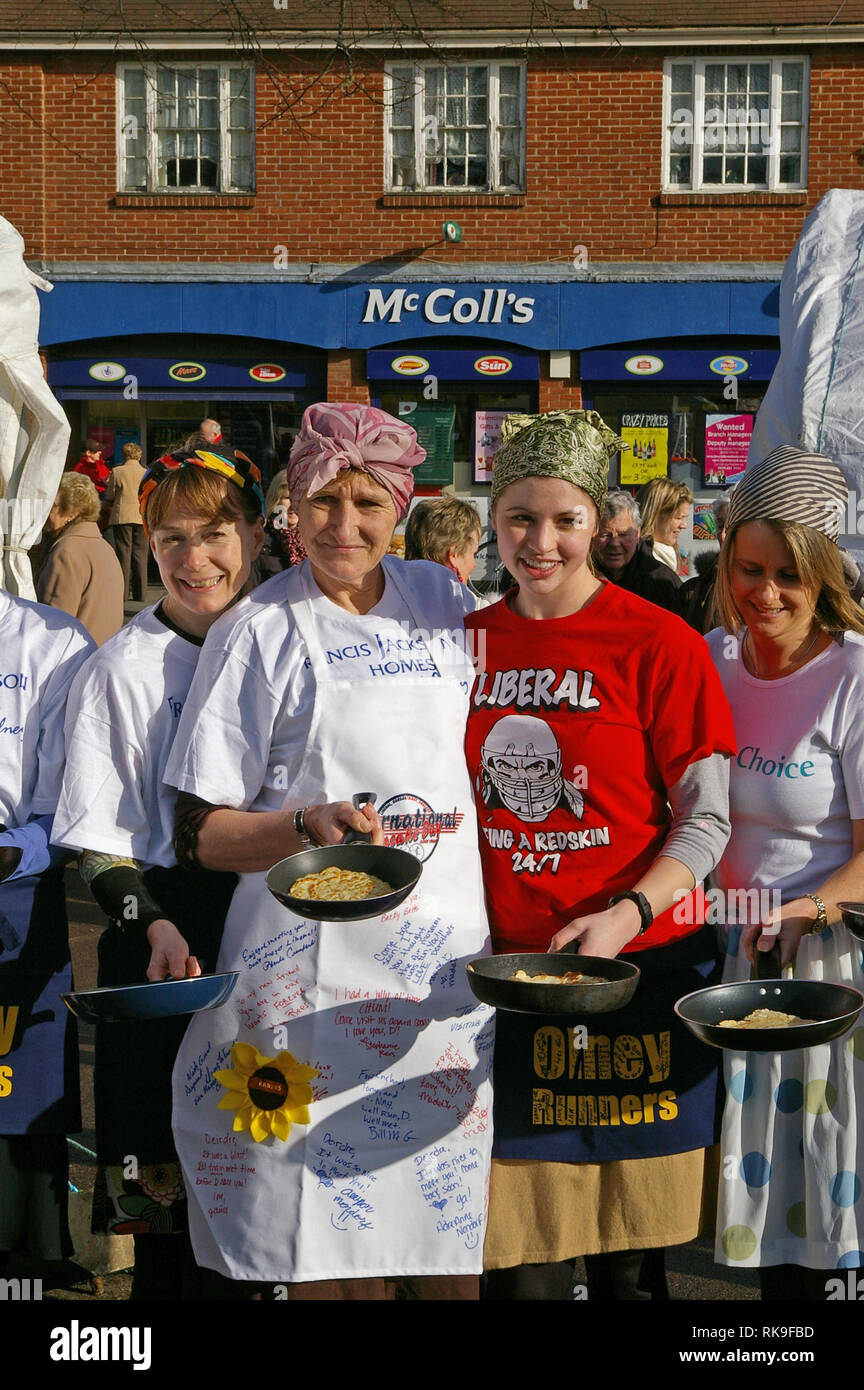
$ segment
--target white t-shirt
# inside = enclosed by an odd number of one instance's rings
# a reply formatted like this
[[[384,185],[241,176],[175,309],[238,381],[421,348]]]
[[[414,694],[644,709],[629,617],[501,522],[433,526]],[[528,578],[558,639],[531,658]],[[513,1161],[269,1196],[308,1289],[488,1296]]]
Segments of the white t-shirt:
[[[297,586],[314,607],[326,610],[328,630],[344,628],[344,641],[335,641],[325,656],[329,664],[339,663],[349,680],[354,663],[368,667],[383,664],[393,653],[376,650],[374,633],[358,639],[358,626],[368,629],[368,618],[392,618],[413,628],[410,611],[389,576],[380,603],[361,621],[326,598],[316,587],[307,562],[299,570],[289,569],[263,584],[215,623],[208,633],[165,777],[168,782],[209,802],[238,809],[282,810],[287,792],[299,772],[311,724],[315,695],[315,680],[306,648],[295,624],[288,590]],[[443,567],[422,561],[402,562],[386,556],[384,566],[406,565],[415,580],[425,578],[436,601],[436,612],[447,614],[451,628],[461,628],[464,613],[473,611],[474,597]],[[419,643],[414,651],[404,653],[416,661],[429,660],[428,651]]]
[[[31,816],[50,814],[56,807],[63,772],[64,754],[63,725],[67,694],[72,680],[95,645],[81,624],[61,611],[0,591],[0,808],[0,821],[10,829],[22,827]]]
[[[724,891],[735,888],[778,889],[785,901],[813,890],[852,856],[852,820],[864,819],[864,637],[847,632],[843,646],[834,643],[799,670],[777,680],[760,680],[747,671],[741,653],[741,641],[716,628],[706,638],[731,707],[739,752],[731,764],[730,784],[731,838],[712,879]]]
[[[176,864],[172,843],[175,793],[163,783],[164,770],[201,648],[161,622],[150,607],[141,612],[95,653],[70,690],[66,720],[66,771],[54,821],[53,841],[60,845],[134,858],[146,866]]]

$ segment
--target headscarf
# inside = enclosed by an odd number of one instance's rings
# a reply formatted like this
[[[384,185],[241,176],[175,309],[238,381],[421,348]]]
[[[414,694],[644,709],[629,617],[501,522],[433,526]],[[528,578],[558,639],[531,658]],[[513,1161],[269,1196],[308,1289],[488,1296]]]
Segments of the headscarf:
[[[361,404],[324,402],[312,405],[305,410],[299,432],[292,447],[287,470],[287,480],[293,505],[318,492],[345,469],[354,468],[367,473],[393,496],[399,521],[406,516],[414,488],[413,469],[424,461],[427,452],[418,444],[416,431],[408,424],[377,408]]]
[[[196,466],[225,477],[242,491],[254,498],[263,518],[265,502],[259,468],[240,450],[235,450],[231,456],[214,450],[202,447],[191,450],[183,450],[163,455],[147,471],[141,481],[138,493],[140,511],[145,531],[148,535],[146,515],[148,501],[155,488],[173,472],[188,466]]]
[[[727,521],[727,532],[745,522],[760,520],[796,523],[815,529],[836,542],[846,513],[848,494],[845,478],[835,463],[823,455],[806,451],[791,445],[781,445],[770,452],[762,461],[747,469],[732,493]]]
[[[537,415],[509,414],[502,423],[501,445],[494,459],[492,486],[492,503],[511,484],[524,478],[537,476],[559,478],[577,486],[587,493],[601,511],[605,499],[610,457],[627,446],[605,423],[596,411],[566,410]]]

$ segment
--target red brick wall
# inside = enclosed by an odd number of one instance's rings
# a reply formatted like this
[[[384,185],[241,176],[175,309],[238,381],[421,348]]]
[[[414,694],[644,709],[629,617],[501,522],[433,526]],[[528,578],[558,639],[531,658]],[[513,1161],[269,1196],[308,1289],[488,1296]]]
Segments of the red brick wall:
[[[327,374],[327,400],[339,402],[355,402],[365,404],[370,404],[369,386],[366,377],[366,351],[350,350],[332,350],[328,353]]]
[[[302,105],[280,115],[279,97],[260,70],[257,79],[257,191],[249,206],[115,207],[115,64],[112,56],[85,54],[45,58],[44,78],[33,62],[8,57],[0,68],[0,133],[4,213],[25,236],[28,257],[57,260],[272,262],[277,246],[286,246],[289,261],[351,262],[397,256],[425,262],[432,276],[454,263],[489,261],[546,261],[569,269],[575,243],[585,245],[590,261],[783,260],[808,212],[828,187],[864,187],[864,172],[854,156],[864,137],[859,115],[864,103],[864,51],[837,48],[812,53],[809,191],[801,202],[748,194],[737,207],[717,196],[693,206],[656,205],[661,181],[662,51],[533,55],[528,70],[527,188],[523,206],[459,205],[383,206],[383,113],[365,92],[338,95],[335,79],[313,88],[312,97],[333,96],[315,113]],[[278,58],[297,86],[314,73],[311,59]],[[449,216],[463,227],[462,243],[441,243],[441,223]],[[380,94],[380,71],[370,66],[367,87]]]

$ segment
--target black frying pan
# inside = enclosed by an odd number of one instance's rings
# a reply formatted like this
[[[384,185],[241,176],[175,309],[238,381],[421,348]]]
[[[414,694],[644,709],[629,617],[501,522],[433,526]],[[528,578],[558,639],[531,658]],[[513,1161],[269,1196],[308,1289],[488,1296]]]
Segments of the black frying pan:
[[[631,1000],[641,974],[637,966],[625,961],[580,955],[571,951],[552,954],[518,953],[485,957],[473,961],[465,968],[470,988],[479,1000],[496,1008],[519,1013],[580,1017],[620,1009]],[[519,982],[508,978],[519,969],[527,972],[561,975],[573,970],[601,978],[609,983],[562,985]]]
[[[850,902],[838,902],[837,906],[840,910],[843,922],[853,936],[860,940],[864,941],[864,902]]]
[[[834,1040],[847,1031],[857,1019],[864,1004],[864,995],[852,987],[828,982],[785,978],[758,978],[753,980],[716,986],[694,992],[677,1001],[675,1011],[692,1033],[705,1043],[736,1052],[779,1052],[810,1047]],[[738,1030],[718,1026],[723,1019],[741,1020],[760,1007],[799,1016],[810,1021],[788,1027]],[[779,974],[779,952],[776,946],[770,951],[756,953],[757,975],[773,968]]]
[[[268,889],[281,904],[300,917],[324,921],[354,921],[378,917],[394,908],[408,896],[419,881],[422,871],[422,862],[406,851],[371,844],[368,835],[349,830],[342,844],[308,849],[282,860],[270,869],[265,880]],[[290,888],[297,879],[332,866],[368,873],[392,885],[392,891],[383,895],[356,900],[326,901],[291,897]],[[352,798],[356,808],[375,801],[376,793],[359,793]]]

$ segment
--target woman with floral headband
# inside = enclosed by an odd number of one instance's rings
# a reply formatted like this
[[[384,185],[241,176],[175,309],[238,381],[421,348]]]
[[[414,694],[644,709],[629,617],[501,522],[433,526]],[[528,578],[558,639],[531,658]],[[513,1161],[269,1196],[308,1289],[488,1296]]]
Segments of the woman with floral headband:
[[[492,1019],[469,992],[463,961],[483,952],[487,937],[471,790],[461,751],[472,672],[461,619],[474,602],[454,574],[426,561],[405,562],[386,553],[394,528],[409,508],[415,468],[425,456],[410,425],[370,406],[322,403],[307,408],[288,466],[288,482],[308,560],[265,583],[210,632],[179,728],[168,776],[179,788],[177,843],[184,859],[241,873],[227,922],[218,968],[244,970],[240,986],[225,1006],[193,1019],[175,1068],[175,1135],[190,1187],[190,1227],[207,1297],[252,1297],[275,1282],[290,1300],[393,1299],[396,1279],[411,1279],[414,1297],[476,1300],[481,1259],[490,1130],[487,1076]],[[374,832],[423,861],[417,893],[384,917],[355,922],[318,922],[314,907],[300,919],[268,894],[263,871],[309,845],[339,843],[349,828]],[[364,787],[377,792],[378,806],[356,810],[346,799]]]
[[[195,976],[214,969],[225,914],[236,880],[230,873],[178,870],[172,847],[173,795],[163,784],[164,768],[204,639],[212,623],[243,593],[263,538],[263,500],[258,469],[241,455],[230,456],[203,449],[163,456],[143,477],[139,492],[141,513],[167,594],[159,603],[142,611],[90,660],[71,689],[66,716],[66,770],[53,832],[56,843],[82,851],[81,873],[111,921],[99,942],[99,985],[107,986]],[[107,1232],[135,1234],[136,1254],[132,1299],[179,1298],[186,1246],[184,1189],[171,1134],[171,1068],[188,1019],[172,1018],[160,1022],[103,1024],[97,1028],[95,1074],[97,1148],[101,1166],[95,1217]]]
[[[715,946],[691,895],[722,853],[727,837],[728,756],[734,749],[730,713],[703,641],[676,617],[596,576],[589,549],[604,503],[609,456],[622,445],[595,412],[569,411],[536,417],[509,416],[494,465],[492,517],[502,560],[518,584],[504,599],[465,622],[484,628],[485,648],[474,687],[466,737],[468,764],[475,781],[486,892],[494,947],[501,952],[577,949],[592,957],[627,956],[642,972],[634,1000],[620,1011],[586,1019],[587,1038],[561,1021],[498,1012],[495,1051],[495,1144],[486,1252],[488,1297],[542,1300],[572,1298],[573,1259],[586,1256],[589,1300],[664,1298],[663,1247],[693,1239],[700,1230],[705,1149],[713,1140],[717,1063],[676,1021],[674,999],[701,984],[713,965]]]

